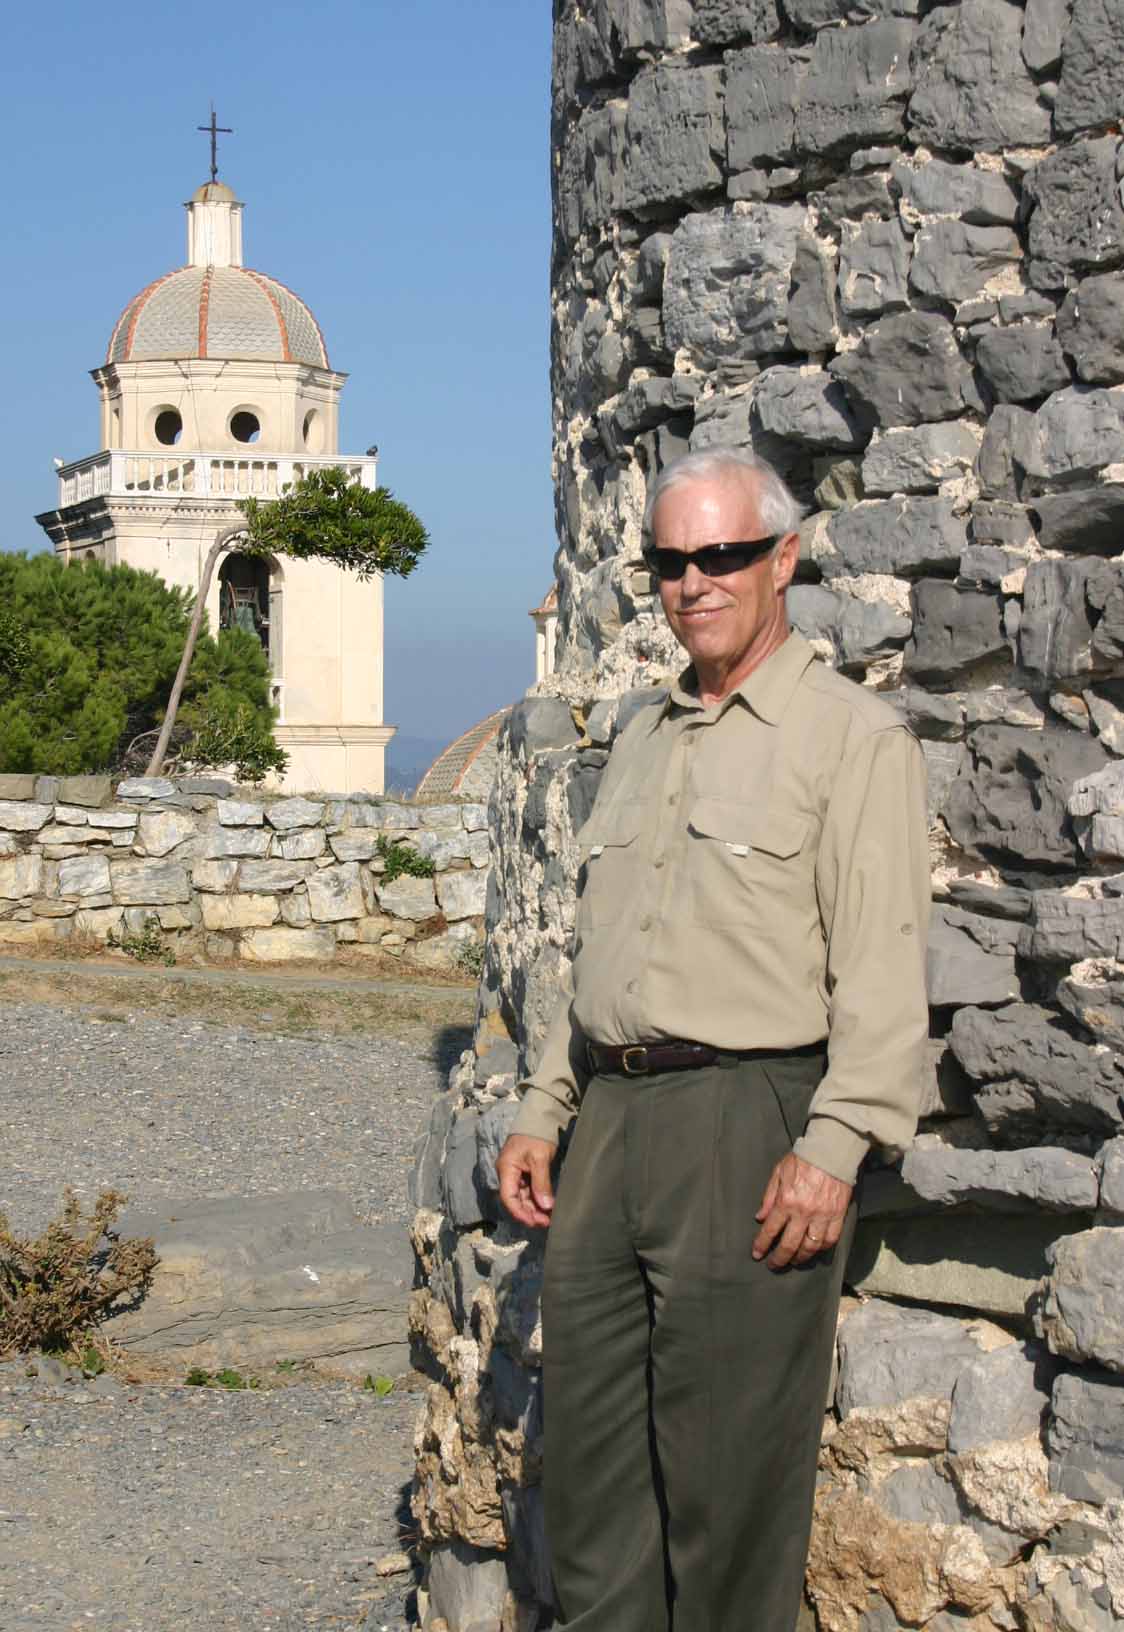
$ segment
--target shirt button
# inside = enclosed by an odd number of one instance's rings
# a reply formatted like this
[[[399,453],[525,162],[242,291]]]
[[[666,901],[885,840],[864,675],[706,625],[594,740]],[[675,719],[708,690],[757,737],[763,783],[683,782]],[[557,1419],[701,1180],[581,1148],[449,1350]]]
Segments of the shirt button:
[[[650,916],[644,916],[639,922],[638,928],[644,933],[650,930],[652,926],[652,920]]]
[[[639,984],[637,980],[633,979],[627,983],[626,989],[631,995],[637,992]]]
[[[665,858],[662,856],[656,857],[653,864],[656,869],[662,869],[665,865]]]
[[[668,804],[671,806],[677,805],[679,798],[679,793],[671,793],[668,798]]]

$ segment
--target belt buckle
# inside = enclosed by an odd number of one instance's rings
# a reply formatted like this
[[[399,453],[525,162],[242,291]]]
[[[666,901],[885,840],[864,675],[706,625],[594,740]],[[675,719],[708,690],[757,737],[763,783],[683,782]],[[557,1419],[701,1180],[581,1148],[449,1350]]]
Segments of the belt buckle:
[[[648,1049],[646,1045],[633,1045],[623,1049],[621,1056],[621,1067],[624,1074],[629,1076],[648,1074],[649,1070]]]

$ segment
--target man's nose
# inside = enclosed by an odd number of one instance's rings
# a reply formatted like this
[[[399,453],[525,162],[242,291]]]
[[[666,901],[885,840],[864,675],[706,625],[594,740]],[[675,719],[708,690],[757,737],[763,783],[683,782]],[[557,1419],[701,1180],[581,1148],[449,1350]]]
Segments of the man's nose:
[[[694,562],[689,558],[685,568],[682,584],[682,593],[689,597],[694,597],[704,592],[708,582],[705,576]]]

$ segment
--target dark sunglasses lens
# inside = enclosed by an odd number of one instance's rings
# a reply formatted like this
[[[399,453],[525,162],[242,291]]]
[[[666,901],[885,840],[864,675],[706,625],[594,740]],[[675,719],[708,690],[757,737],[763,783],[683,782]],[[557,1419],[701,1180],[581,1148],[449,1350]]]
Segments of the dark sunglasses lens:
[[[699,571],[707,577],[719,577],[739,571],[768,553],[777,541],[771,537],[750,542],[721,544],[702,547],[693,553],[649,546],[641,552],[649,571],[661,580],[677,581],[684,576],[688,562],[693,562]]]

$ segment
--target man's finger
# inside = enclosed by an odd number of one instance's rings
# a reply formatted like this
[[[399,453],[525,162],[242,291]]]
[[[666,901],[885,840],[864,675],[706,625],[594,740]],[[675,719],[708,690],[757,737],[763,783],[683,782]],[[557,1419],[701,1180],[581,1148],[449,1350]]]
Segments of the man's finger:
[[[780,1185],[779,1163],[774,1169],[771,1175],[760,1207],[755,1216],[758,1222],[763,1221],[768,1215],[775,1205]]]
[[[545,1151],[532,1151],[527,1158],[530,1190],[536,1206],[548,1216],[554,1205],[554,1193],[551,1175],[551,1160]]]
[[[768,1266],[772,1269],[781,1269],[787,1267],[794,1259],[805,1237],[804,1220],[797,1218],[790,1218],[779,1240],[768,1257]]]
[[[754,1241],[752,1249],[752,1257],[758,1260],[763,1258],[786,1227],[789,1215],[775,1206],[770,1208]]]

